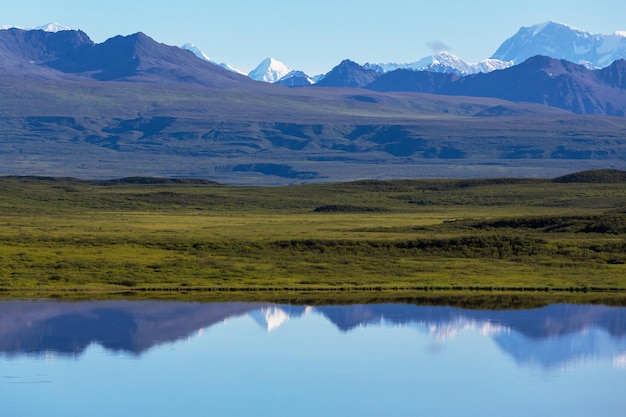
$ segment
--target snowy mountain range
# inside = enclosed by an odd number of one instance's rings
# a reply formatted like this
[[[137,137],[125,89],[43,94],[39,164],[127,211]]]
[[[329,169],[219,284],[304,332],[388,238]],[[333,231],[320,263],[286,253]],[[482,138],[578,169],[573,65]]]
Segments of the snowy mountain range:
[[[362,68],[382,74],[400,69],[451,74],[462,76],[485,73],[508,68],[536,55],[542,55],[557,59],[562,59],[586,66],[590,69],[607,67],[616,60],[626,58],[626,32],[616,32],[612,34],[594,34],[565,24],[550,21],[520,28],[516,34],[504,41],[491,57],[476,63],[470,63],[448,52],[441,52],[410,63],[365,63]],[[313,84],[324,78],[327,74],[312,77],[300,70],[296,70],[274,58],[266,58],[254,69],[247,74],[225,63],[219,63],[211,59],[207,54],[191,43],[185,43],[181,48],[191,51],[198,57],[235,73],[246,75],[253,80],[279,84],[290,87],[299,87]],[[47,32],[57,32],[72,29],[56,22],[32,28],[26,30],[43,30]],[[6,25],[0,26],[0,30],[19,27]]]
[[[486,59],[478,63],[469,63],[448,52],[442,52],[423,58],[418,61],[410,63],[365,63],[362,68],[382,74],[399,69],[406,69],[414,71],[425,71],[455,74],[461,76],[490,72],[495,70],[508,68],[513,65],[513,61],[503,61],[495,59]],[[285,64],[273,58],[266,58],[252,71],[248,75],[251,79],[293,87],[300,87],[314,84],[327,76],[329,73],[312,77],[299,70],[293,70]]]
[[[626,31],[620,31],[610,34],[594,34],[565,24],[550,21],[528,27],[523,27],[514,35],[506,40],[491,57],[476,63],[469,63],[455,55],[444,51],[410,63],[365,63],[362,68],[383,74],[400,69],[451,74],[462,76],[485,73],[508,68],[534,56],[540,55],[584,65],[590,69],[605,68],[617,60],[626,58]],[[255,71],[255,79],[262,81],[277,82],[281,79],[276,79],[276,69],[288,66],[274,60],[269,63],[265,61],[259,65],[260,76]],[[290,86],[300,86],[307,84],[302,81],[296,83],[286,78],[280,84]],[[298,75],[300,80],[305,79],[312,84],[322,78],[313,79],[300,71]],[[267,72],[273,71],[274,76],[262,72],[263,67]]]
[[[406,69],[416,71],[425,71],[456,74],[461,76],[473,74],[490,72],[495,70],[508,68],[513,65],[513,61],[504,61],[496,59],[487,59],[477,63],[469,63],[450,53],[444,51],[421,59],[421,60],[411,63],[386,63],[378,64],[366,63],[363,67],[383,73],[390,72],[399,69]]]
[[[561,59],[595,68],[605,68],[617,60],[626,58],[626,32],[616,32],[612,34],[594,34],[565,24],[549,21],[544,23],[522,28],[510,38],[503,42],[491,58],[506,61],[511,61],[516,64],[520,63],[533,56],[542,55],[557,59]]]

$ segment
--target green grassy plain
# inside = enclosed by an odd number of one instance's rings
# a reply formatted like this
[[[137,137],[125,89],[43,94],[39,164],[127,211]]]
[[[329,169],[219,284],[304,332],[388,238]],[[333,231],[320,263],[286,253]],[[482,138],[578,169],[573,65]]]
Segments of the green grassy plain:
[[[349,183],[300,185],[283,187],[232,187],[204,181],[135,178],[115,181],[82,181],[58,178],[0,177],[0,291],[6,296],[63,292],[159,292],[223,293],[261,291],[279,300],[288,294],[360,292],[360,299],[372,300],[384,292],[400,298],[419,291],[468,293],[474,291],[484,292],[619,293],[626,290],[626,182],[594,173],[590,179],[574,178],[575,183],[532,179],[362,181]]]

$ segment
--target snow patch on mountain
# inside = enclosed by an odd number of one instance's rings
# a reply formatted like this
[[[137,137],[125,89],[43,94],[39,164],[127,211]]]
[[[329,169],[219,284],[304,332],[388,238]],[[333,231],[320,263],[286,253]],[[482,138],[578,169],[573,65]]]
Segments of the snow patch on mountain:
[[[47,32],[52,32],[56,33],[57,32],[73,30],[70,27],[62,25],[56,22],[52,22],[45,25],[39,26],[31,29],[34,30],[43,30]]]
[[[202,50],[191,43],[186,43],[179,48],[187,50],[193,53],[199,58],[219,66],[232,72],[234,72],[242,75],[246,75],[245,73],[225,63],[219,63],[213,60],[205,53]]]
[[[290,73],[292,69],[276,59],[270,57],[265,59],[254,69],[248,74],[248,77],[254,80],[272,83],[278,81]]]
[[[219,66],[232,72],[242,75],[246,76],[246,73],[226,63],[218,63]]]
[[[372,69],[381,72],[390,72],[399,69],[407,69],[415,71],[425,71],[445,73],[453,73],[461,76],[473,74],[490,72],[495,70],[508,68],[514,64],[508,60],[508,62],[495,59],[487,59],[477,63],[469,63],[450,53],[444,51],[421,59],[421,60],[411,63],[391,63],[375,64],[367,63],[363,66],[368,69]]]
[[[193,53],[198,57],[204,60],[209,62],[213,62],[213,60],[206,54],[200,49],[193,44],[189,43],[185,43],[185,44],[181,46],[181,49],[187,50]]]

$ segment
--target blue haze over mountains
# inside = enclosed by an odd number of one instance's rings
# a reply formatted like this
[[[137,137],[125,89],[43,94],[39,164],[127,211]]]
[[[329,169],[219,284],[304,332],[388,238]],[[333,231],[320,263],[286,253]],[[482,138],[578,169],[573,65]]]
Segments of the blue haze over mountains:
[[[556,176],[582,169],[626,167],[626,71],[624,34],[595,35],[550,22],[521,30],[502,44],[494,56],[506,64],[497,70],[466,75],[441,65],[442,58],[426,72],[408,64],[358,64],[346,59],[318,80],[286,67],[273,76],[286,73],[274,83],[260,82],[196,56],[196,52],[163,44],[142,33],[115,37],[96,45],[85,32],[0,29],[0,175],[53,175],[86,178],[118,178],[124,176],[202,177],[228,183],[265,184],[381,178],[519,176]],[[550,57],[542,53],[550,51],[562,55]],[[267,69],[277,62],[267,59]]]

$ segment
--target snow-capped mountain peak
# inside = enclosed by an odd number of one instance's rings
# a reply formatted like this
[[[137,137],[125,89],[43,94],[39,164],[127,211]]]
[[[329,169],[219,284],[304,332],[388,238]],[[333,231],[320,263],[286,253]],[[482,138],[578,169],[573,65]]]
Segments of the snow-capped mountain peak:
[[[11,25],[0,25],[0,30],[16,29],[31,30],[42,30],[46,32],[56,32],[72,30],[71,28],[60,24],[56,22],[52,22],[47,24],[35,27],[23,28],[19,26]]]
[[[461,76],[492,71],[510,67],[514,63],[502,61],[495,59],[487,59],[477,63],[468,63],[455,55],[445,51],[429,56],[425,57],[416,62],[406,63],[365,64],[364,68],[373,69],[380,72],[389,72],[398,69],[407,69],[417,71],[426,71],[446,73],[453,73]]]
[[[270,57],[265,59],[253,70],[248,75],[248,77],[255,80],[273,83],[279,80],[291,72],[293,70],[276,59]]]
[[[52,22],[45,25],[39,26],[31,29],[34,30],[42,30],[46,32],[58,32],[72,30],[70,27],[62,25],[56,22]]]
[[[542,55],[557,59],[562,59],[572,62],[600,68],[606,67],[616,60],[626,57],[626,31],[617,31],[611,34],[595,34],[564,24],[550,21],[528,27],[523,27],[514,35],[502,43],[498,49],[491,58],[507,61],[512,61],[516,64],[520,63],[533,56]]]

